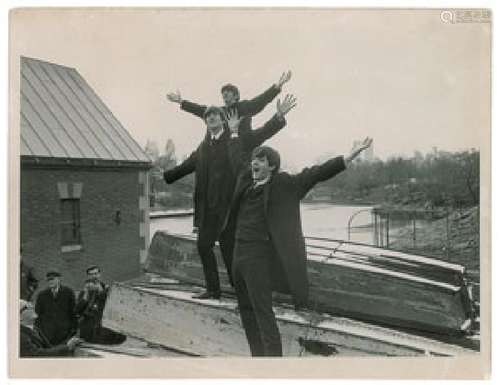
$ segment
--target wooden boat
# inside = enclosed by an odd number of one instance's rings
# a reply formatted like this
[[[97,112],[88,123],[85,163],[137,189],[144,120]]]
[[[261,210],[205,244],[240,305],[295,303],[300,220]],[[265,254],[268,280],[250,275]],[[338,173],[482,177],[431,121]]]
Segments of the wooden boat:
[[[171,348],[188,355],[205,356],[249,356],[249,350],[237,310],[237,301],[229,296],[225,296],[219,300],[200,300],[191,298],[192,294],[202,288],[172,280],[167,282],[163,279],[159,282],[139,282],[117,283],[112,286],[104,313],[103,322],[104,326],[138,338]],[[473,350],[411,334],[346,318],[333,316],[310,311],[295,311],[291,306],[279,305],[274,308],[280,331],[285,356],[418,356],[422,355],[441,356],[453,356],[479,353]]]
[[[464,267],[443,261],[360,244],[321,238],[307,237],[306,241],[308,257],[308,271],[310,287],[310,309],[327,313],[407,329],[413,329],[428,332],[450,334],[468,333],[475,323],[473,300],[466,284]],[[196,248],[195,236],[157,232],[152,240],[147,261],[147,270],[198,285],[204,285],[202,268]],[[216,251],[223,291],[231,292],[219,250]],[[277,296],[281,300],[287,302],[286,296]]]
[[[132,357],[137,358],[148,358],[171,357],[185,357],[190,355],[184,353],[172,350],[161,346],[157,344],[151,343],[128,335],[126,341],[118,345],[105,345],[85,342],[77,346],[74,352],[74,357],[99,358],[128,358]]]

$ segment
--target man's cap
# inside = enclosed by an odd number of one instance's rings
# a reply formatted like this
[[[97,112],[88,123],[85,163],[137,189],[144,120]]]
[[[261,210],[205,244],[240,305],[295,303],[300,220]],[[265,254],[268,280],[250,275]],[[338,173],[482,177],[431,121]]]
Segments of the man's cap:
[[[61,277],[61,273],[58,271],[54,269],[51,270],[50,270],[46,273],[46,277],[47,279],[57,277]]]
[[[221,93],[223,93],[225,91],[230,91],[234,93],[236,96],[238,101],[240,97],[239,89],[234,85],[229,83],[224,85],[223,85],[221,89]]]
[[[222,109],[216,106],[210,106],[205,109],[203,116],[204,120],[210,113],[218,113],[223,119],[224,117],[224,113]]]
[[[99,266],[95,265],[92,265],[88,267],[87,266],[86,273],[89,274],[89,272],[96,269],[100,271],[100,270]]]

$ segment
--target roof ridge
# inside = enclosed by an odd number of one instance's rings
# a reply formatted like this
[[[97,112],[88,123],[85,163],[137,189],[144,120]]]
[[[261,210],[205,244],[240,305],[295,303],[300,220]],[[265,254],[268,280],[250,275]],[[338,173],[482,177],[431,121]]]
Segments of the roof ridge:
[[[25,56],[21,55],[21,62],[24,61],[35,61],[40,63],[47,64],[54,66],[60,67],[62,68],[76,70],[76,68],[74,67],[67,66],[45,60],[40,59],[32,57]]]
[[[47,128],[49,137],[55,139],[57,146],[62,148],[67,158],[81,158],[113,159],[121,161],[144,162],[150,160],[139,144],[113,113],[109,107],[80,73],[76,68],[61,65],[31,57],[21,56],[21,90],[29,86],[36,93],[36,97],[33,101],[32,111],[24,111],[21,105],[21,113],[36,114],[43,122],[48,121],[53,123],[33,127],[32,131],[24,133],[21,126],[21,133],[26,135],[27,146],[23,147],[27,152],[21,154],[28,156],[45,156],[48,151],[29,151],[31,139],[36,140],[35,135],[38,129]],[[48,149],[50,154],[54,143],[47,143],[43,135],[40,140]],[[25,78],[25,72],[29,74],[29,78]],[[31,85],[31,77],[36,81]]]

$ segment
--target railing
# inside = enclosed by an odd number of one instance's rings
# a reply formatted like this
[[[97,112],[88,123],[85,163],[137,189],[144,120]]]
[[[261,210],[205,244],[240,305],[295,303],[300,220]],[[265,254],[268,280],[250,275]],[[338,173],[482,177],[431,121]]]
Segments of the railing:
[[[437,210],[421,210],[395,209],[376,207],[372,209],[371,229],[373,236],[373,246],[434,257],[442,258],[446,260],[464,265],[475,280],[479,278],[479,224],[478,213],[472,209],[468,209],[449,211],[445,209]],[[363,209],[352,214],[347,223],[348,241],[352,239],[355,220],[358,214],[369,210]]]
[[[368,211],[373,212],[373,208],[369,207],[371,208],[367,208],[356,211],[355,213],[351,215],[348,221],[348,241],[352,240],[351,239],[351,225],[354,218],[359,214],[363,212],[367,212]]]

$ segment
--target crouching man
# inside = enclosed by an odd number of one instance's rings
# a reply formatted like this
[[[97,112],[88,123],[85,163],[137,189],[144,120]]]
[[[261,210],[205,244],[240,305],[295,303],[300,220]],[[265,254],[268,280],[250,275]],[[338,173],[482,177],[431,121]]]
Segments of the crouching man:
[[[122,334],[102,326],[102,322],[103,314],[109,290],[109,286],[100,280],[100,267],[93,265],[86,269],[87,277],[83,290],[79,293],[76,305],[75,311],[78,317],[78,321],[80,333],[80,337],[87,342],[102,344],[121,344],[126,340],[126,336]]]
[[[33,357],[47,357],[72,356],[75,348],[81,341],[78,337],[71,337],[67,342],[54,345],[52,345],[39,329],[34,325],[37,315],[32,304],[30,302],[20,299],[20,358]]]
[[[225,226],[235,234],[235,244],[233,266],[233,277],[241,318],[252,356],[283,356],[280,334],[272,307],[272,290],[291,293],[297,306],[306,306],[308,299],[308,282],[306,264],[306,248],[301,226],[300,201],[316,183],[327,180],[344,170],[348,164],[373,142],[367,137],[359,146],[355,147],[347,157],[340,156],[329,160],[321,165],[310,167],[295,175],[279,172],[280,157],[277,151],[267,146],[258,147],[253,150],[251,160],[251,168],[246,167],[241,172],[235,190]]]

